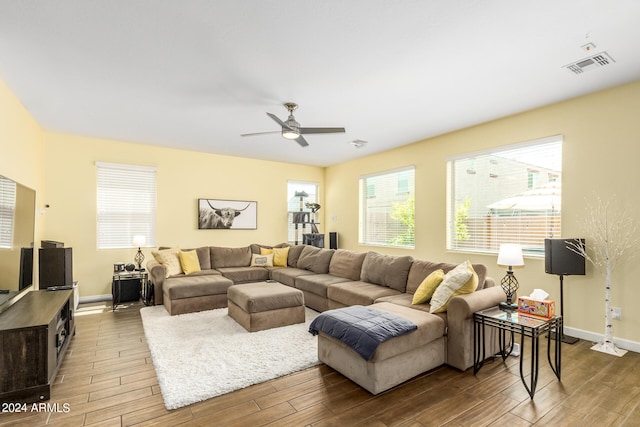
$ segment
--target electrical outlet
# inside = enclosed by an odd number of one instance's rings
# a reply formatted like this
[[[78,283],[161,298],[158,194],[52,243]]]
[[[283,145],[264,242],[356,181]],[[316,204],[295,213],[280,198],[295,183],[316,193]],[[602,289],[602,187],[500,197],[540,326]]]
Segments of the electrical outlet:
[[[611,310],[612,319],[617,320],[622,320],[622,311],[621,307],[612,307]]]

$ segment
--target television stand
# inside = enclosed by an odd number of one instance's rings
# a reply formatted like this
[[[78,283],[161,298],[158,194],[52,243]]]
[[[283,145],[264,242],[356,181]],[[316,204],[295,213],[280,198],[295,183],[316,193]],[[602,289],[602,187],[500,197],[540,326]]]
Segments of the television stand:
[[[0,367],[0,403],[31,403],[50,400],[51,387],[75,331],[73,290],[62,290],[54,292],[41,290],[30,292],[0,315]]]

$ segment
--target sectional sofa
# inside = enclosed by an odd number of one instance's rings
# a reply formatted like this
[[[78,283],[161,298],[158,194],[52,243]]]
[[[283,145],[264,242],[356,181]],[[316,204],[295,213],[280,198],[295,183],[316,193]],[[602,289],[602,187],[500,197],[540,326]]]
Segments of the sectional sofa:
[[[333,338],[319,334],[319,358],[374,394],[387,389],[425,371],[444,364],[463,370],[474,365],[473,331],[473,312],[497,305],[506,296],[492,278],[486,276],[486,266],[479,264],[473,264],[478,284],[476,290],[468,294],[455,296],[449,300],[446,312],[431,314],[429,303],[412,304],[413,295],[425,278],[440,268],[446,273],[455,268],[456,264],[435,262],[404,256],[383,255],[376,252],[358,252],[340,249],[332,250],[303,245],[291,246],[284,244],[273,246],[253,244],[245,247],[231,248],[210,246],[181,251],[197,258],[196,266],[185,273],[176,264],[177,248],[160,248],[146,266],[154,285],[155,303],[164,305],[171,315],[227,306],[226,292],[230,285],[273,280],[303,291],[305,305],[319,312],[354,305],[371,306],[409,319],[418,325],[418,332],[382,344],[372,360],[364,361],[355,353]],[[496,339],[487,339],[487,354],[493,354]]]

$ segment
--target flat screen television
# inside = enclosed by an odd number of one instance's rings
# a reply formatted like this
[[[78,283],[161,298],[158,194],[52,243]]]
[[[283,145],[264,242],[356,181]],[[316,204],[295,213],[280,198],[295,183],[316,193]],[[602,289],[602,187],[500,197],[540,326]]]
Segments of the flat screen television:
[[[0,312],[4,311],[29,291],[33,289],[34,240],[35,224],[35,190],[29,188],[6,177],[0,175],[0,272],[0,291]]]

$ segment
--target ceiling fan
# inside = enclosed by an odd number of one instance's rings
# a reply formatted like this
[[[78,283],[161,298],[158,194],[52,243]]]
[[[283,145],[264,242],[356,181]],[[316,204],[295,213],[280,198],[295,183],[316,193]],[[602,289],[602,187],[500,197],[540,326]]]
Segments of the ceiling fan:
[[[308,127],[301,127],[293,115],[293,111],[297,109],[298,105],[290,102],[284,104],[285,108],[289,111],[289,118],[285,121],[280,120],[276,115],[268,112],[266,114],[281,126],[281,131],[260,132],[256,133],[243,134],[240,136],[250,136],[274,133],[281,133],[284,138],[294,140],[303,147],[305,147],[309,145],[303,136],[307,134],[336,133],[344,133],[346,128],[340,127],[316,127],[312,128]]]

